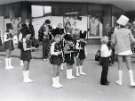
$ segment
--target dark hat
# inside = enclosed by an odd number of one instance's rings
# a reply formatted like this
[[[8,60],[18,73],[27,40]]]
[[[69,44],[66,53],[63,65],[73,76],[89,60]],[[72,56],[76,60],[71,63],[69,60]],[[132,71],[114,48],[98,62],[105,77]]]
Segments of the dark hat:
[[[30,31],[25,23],[23,23],[22,26],[21,30],[20,30],[22,34],[23,38],[24,37],[29,34],[31,34]]]
[[[55,38],[56,35],[62,35],[64,33],[64,29],[57,28],[52,30],[52,34]]]
[[[82,31],[80,31],[80,38],[81,38],[85,39],[87,34],[87,32],[85,30],[82,34]]]
[[[7,32],[9,29],[13,29],[13,27],[11,23],[7,23],[6,26]]]
[[[64,39],[68,41],[72,41],[73,39],[71,35],[70,34],[66,34],[64,37]]]
[[[48,19],[46,19],[45,22],[45,24],[50,24],[52,22]]]

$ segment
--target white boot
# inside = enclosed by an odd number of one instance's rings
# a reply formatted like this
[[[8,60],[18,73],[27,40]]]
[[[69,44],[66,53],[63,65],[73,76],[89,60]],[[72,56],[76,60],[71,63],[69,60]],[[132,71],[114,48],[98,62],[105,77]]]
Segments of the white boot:
[[[23,71],[23,79],[25,83],[28,83],[33,81],[29,78],[29,71]]]
[[[64,64],[62,62],[61,66],[61,70],[64,70]]]
[[[67,79],[74,79],[75,78],[72,74],[72,69],[69,69],[65,72],[67,72]]]
[[[133,77],[134,79],[133,75],[133,71],[131,70],[129,70],[130,83],[131,86],[135,86],[135,83]]]
[[[20,60],[20,66],[24,66],[23,62],[24,61]]]
[[[119,85],[122,85],[122,80],[123,74],[122,70],[119,70],[118,73],[119,80],[118,80],[115,82]]]
[[[59,76],[55,77],[53,77],[52,80],[52,87],[56,88],[60,88],[64,86],[61,84],[60,84],[59,80]]]
[[[85,71],[84,73],[83,70],[83,66],[79,66],[81,76],[82,75],[86,75]]]
[[[8,58],[5,58],[5,69],[9,70],[10,69],[9,66],[9,62]]]
[[[77,67],[76,65],[76,76],[80,76],[79,69],[78,65]]]
[[[11,59],[12,58],[8,58],[8,60],[9,68],[11,69],[15,68],[12,66]]]

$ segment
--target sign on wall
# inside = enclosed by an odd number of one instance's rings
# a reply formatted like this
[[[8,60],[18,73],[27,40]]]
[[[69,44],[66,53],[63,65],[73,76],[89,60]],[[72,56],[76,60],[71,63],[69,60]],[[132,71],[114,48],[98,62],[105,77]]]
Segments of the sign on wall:
[[[88,19],[88,38],[100,38],[103,34],[103,25],[101,21],[96,17],[92,16],[89,16]]]

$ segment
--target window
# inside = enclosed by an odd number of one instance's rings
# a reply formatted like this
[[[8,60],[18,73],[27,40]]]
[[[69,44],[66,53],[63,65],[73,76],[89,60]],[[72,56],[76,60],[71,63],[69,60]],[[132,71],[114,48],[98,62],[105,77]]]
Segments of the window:
[[[42,17],[44,15],[43,10],[43,6],[33,5],[32,6],[32,17]]]
[[[53,13],[52,12],[52,7],[50,6],[46,6],[42,7],[44,8],[44,13],[45,15]]]

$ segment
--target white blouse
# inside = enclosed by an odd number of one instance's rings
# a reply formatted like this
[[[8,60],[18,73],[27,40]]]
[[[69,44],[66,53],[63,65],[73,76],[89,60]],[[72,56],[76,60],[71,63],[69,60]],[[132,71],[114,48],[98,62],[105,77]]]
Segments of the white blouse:
[[[102,44],[101,47],[101,57],[107,57],[111,56],[112,50],[108,48],[109,47],[105,44]]]

